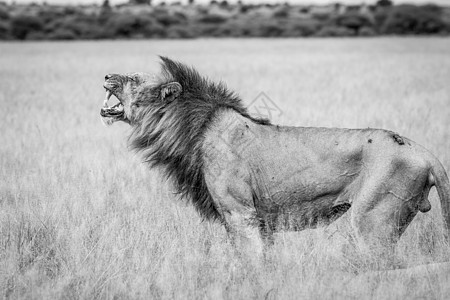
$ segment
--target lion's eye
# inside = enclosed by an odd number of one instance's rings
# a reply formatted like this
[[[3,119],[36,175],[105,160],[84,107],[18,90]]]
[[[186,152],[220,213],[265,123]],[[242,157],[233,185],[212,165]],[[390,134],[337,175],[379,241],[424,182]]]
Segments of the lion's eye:
[[[127,79],[134,82],[137,82],[137,79],[133,76],[127,76]]]

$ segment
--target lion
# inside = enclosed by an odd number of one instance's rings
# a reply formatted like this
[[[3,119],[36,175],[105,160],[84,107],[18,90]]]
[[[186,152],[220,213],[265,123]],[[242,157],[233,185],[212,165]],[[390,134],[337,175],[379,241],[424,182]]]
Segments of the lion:
[[[202,76],[193,68],[161,56],[161,71],[154,75],[141,73],[105,75],[106,98],[100,115],[109,125],[119,120],[128,123],[132,128],[129,140],[132,148],[142,154],[144,161],[152,167],[160,167],[183,197],[189,199],[201,216],[205,219],[222,223],[237,247],[250,255],[259,255],[273,240],[273,234],[281,230],[298,231],[332,223],[348,211],[352,230],[357,238],[368,247],[395,244],[418,212],[427,213],[431,208],[428,196],[431,187],[436,186],[440,200],[447,238],[450,231],[450,184],[442,164],[425,148],[396,133],[380,129],[354,129],[273,126],[268,120],[251,116],[238,96],[227,89],[223,83],[215,83]],[[106,104],[113,94],[120,102],[110,107]]]

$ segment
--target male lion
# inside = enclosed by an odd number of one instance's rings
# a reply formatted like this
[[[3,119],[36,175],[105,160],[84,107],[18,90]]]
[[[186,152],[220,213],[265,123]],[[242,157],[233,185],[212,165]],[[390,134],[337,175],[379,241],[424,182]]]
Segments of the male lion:
[[[280,229],[299,230],[333,222],[351,207],[350,215],[351,225],[357,237],[370,247],[382,244],[392,244],[397,241],[418,211],[427,212],[431,207],[427,197],[431,187],[435,185],[439,195],[446,227],[446,233],[450,232],[450,184],[442,164],[427,150],[410,140],[390,131],[375,129],[354,129],[287,127],[271,125],[268,121],[250,116],[238,96],[227,90],[224,85],[210,82],[193,69],[162,56],[162,72],[156,76],[140,73],[124,75],[112,74],[105,77],[106,100],[100,115],[110,124],[116,121],[124,121],[132,126],[130,141],[133,148],[143,154],[144,160],[152,166],[160,166],[173,181],[180,193],[190,199],[203,218],[222,222],[235,242],[240,245],[239,249],[253,253],[261,253],[264,241],[270,241],[273,233]],[[109,108],[107,103],[112,94],[121,102]]]

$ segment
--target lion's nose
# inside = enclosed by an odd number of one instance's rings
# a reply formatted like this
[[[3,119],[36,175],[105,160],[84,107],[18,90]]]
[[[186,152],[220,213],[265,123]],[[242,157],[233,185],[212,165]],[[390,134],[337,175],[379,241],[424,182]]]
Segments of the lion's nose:
[[[105,80],[107,80],[113,77],[113,74],[109,74],[105,75]]]

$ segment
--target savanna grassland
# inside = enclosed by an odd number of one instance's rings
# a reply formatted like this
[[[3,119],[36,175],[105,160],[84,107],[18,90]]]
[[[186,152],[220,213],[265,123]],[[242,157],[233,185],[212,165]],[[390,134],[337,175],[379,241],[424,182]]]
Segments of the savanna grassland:
[[[375,127],[391,129],[424,145],[440,159],[449,172],[450,165],[450,40],[443,38],[379,38],[373,39],[267,39],[46,43],[0,43],[0,221],[0,298],[119,299],[336,299],[385,299],[450,299],[450,275],[429,273],[419,276],[405,272],[393,277],[380,275],[354,281],[365,272],[386,264],[367,260],[351,252],[338,252],[324,229],[310,230],[299,233],[280,233],[264,264],[258,267],[249,265],[237,258],[222,226],[202,222],[192,207],[177,199],[172,187],[162,179],[159,171],[150,170],[127,147],[128,127],[122,123],[105,128],[98,117],[105,91],[102,87],[104,75],[111,72],[154,71],[158,69],[157,54],[165,55],[192,65],[213,80],[223,80],[249,104],[262,91],[283,111],[273,116],[272,121],[284,125],[354,127]],[[398,245],[395,256],[396,266],[407,267],[450,260],[450,246],[443,241],[443,223],[435,189],[430,195],[433,210],[415,218]]]

